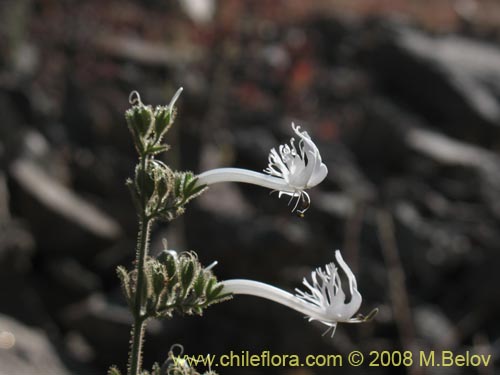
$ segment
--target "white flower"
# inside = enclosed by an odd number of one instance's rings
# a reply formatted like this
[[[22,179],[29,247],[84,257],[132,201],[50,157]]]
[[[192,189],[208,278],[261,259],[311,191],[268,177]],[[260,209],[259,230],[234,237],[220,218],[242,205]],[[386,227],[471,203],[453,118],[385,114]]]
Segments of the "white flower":
[[[326,333],[331,329],[333,337],[338,322],[351,323],[359,323],[364,322],[372,318],[377,310],[373,310],[366,318],[360,315],[353,317],[360,308],[362,298],[357,289],[357,283],[354,275],[342,258],[341,253],[337,250],[335,254],[336,261],[346,276],[349,286],[349,302],[346,302],[346,295],[343,290],[338,268],[333,262],[326,265],[323,269],[319,268],[312,272],[311,276],[312,284],[304,277],[303,284],[309,290],[305,292],[296,288],[296,296],[290,293],[261,282],[240,279],[223,281],[224,287],[223,291],[227,293],[252,295],[268,299],[287,306],[305,315],[310,321],[315,320],[328,326]]]
[[[320,152],[306,131],[300,131],[300,127],[292,123],[292,128],[299,138],[298,147],[295,146],[295,139],[291,138],[290,144],[279,145],[279,154],[274,147],[270,152],[268,167],[264,170],[267,174],[236,168],[223,168],[211,170],[198,175],[198,184],[209,185],[221,182],[239,182],[259,185],[279,192],[279,196],[285,194],[291,197],[289,205],[295,197],[297,200],[292,212],[296,210],[300,202],[304,203],[304,208],[297,211],[302,215],[310,205],[310,197],[305,190],[313,187],[323,181],[328,172],[327,167],[322,161]]]
[[[322,182],[328,172],[326,165],[322,163],[321,156],[318,149],[306,131],[301,132],[300,127],[292,123],[292,129],[300,138],[298,145],[298,151],[295,145],[295,139],[291,138],[290,144],[280,145],[279,149],[279,153],[273,148],[270,153],[269,158],[269,165],[264,171],[269,174],[283,179],[289,187],[293,188],[293,191],[299,191],[313,187]]]

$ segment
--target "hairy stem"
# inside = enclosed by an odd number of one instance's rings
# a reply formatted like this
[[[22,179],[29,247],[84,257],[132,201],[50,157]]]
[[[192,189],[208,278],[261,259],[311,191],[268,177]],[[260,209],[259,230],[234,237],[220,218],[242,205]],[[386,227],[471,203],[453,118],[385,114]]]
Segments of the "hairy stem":
[[[142,200],[142,205],[140,215],[140,226],[138,238],[135,264],[136,268],[137,281],[135,289],[135,301],[132,313],[134,321],[133,328],[131,334],[131,346],[129,360],[129,375],[140,375],[142,364],[142,348],[146,318],[143,311],[144,301],[143,293],[145,286],[144,264],[148,253],[151,223],[152,219],[147,216],[146,208],[147,204],[147,198],[144,193],[145,181],[144,177],[147,164],[147,156],[142,156],[140,162],[143,173],[142,174],[143,178],[140,180]]]
[[[131,333],[132,336],[131,341],[131,347],[129,369],[129,375],[137,375],[141,373],[142,361],[142,348],[145,326],[145,320],[141,319],[139,320],[135,320]]]

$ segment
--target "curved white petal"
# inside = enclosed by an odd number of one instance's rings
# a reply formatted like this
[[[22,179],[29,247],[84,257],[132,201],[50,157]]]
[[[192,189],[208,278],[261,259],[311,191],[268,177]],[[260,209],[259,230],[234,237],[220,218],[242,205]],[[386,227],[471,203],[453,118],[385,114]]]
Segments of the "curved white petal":
[[[328,173],[328,170],[325,164],[322,163],[318,165],[315,168],[314,172],[308,182],[307,187],[308,188],[314,187],[315,186],[322,182],[326,177]]]

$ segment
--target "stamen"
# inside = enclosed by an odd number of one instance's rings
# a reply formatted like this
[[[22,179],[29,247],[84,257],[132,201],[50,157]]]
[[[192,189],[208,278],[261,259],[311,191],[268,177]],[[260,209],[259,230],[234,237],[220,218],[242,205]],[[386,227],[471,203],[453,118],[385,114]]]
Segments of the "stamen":
[[[332,330],[331,338],[333,338],[335,334],[337,326],[337,324],[331,324],[333,325],[329,325],[325,332],[321,335],[324,336],[331,330]],[[327,324],[328,326],[328,324],[323,322],[323,324]]]
[[[301,194],[301,198],[302,202],[304,205],[302,209],[301,210],[297,210],[297,212],[300,217],[304,217],[305,212],[310,208],[311,204],[311,202],[309,194],[306,192],[302,192]]]
[[[206,270],[210,270],[215,267],[218,263],[218,261],[215,261],[213,262],[208,266],[204,269]]]
[[[180,87],[176,92],[172,98],[169,104],[168,103],[168,107],[169,109],[171,115],[172,113],[173,107],[181,94],[183,90],[183,87]]]
[[[298,194],[296,203],[293,209],[292,208],[292,213],[296,211],[299,204],[301,200],[301,195],[302,197],[303,192],[299,192]]]

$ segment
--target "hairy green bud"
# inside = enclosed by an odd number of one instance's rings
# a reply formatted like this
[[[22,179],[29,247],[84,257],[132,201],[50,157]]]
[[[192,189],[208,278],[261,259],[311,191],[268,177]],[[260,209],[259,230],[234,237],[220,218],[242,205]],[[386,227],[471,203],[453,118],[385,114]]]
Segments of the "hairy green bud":
[[[110,367],[107,372],[107,375],[121,375],[121,371],[114,365]]]
[[[173,121],[175,116],[175,112],[173,112],[166,106],[159,106],[155,108],[154,117],[154,128],[155,138],[156,142],[160,141],[169,129],[173,123]]]
[[[138,153],[142,157],[149,156],[153,156],[168,150],[169,146],[161,143],[164,136],[174,122],[176,112],[174,108],[174,104],[182,92],[182,87],[175,94],[168,105],[164,106],[157,106],[153,112],[151,105],[144,105],[141,100],[139,93],[136,91],[132,91],[129,98],[129,102],[133,106],[125,112],[125,117],[133,138],[134,143]]]
[[[174,251],[164,250],[156,259],[148,257],[145,264],[145,276],[144,289],[142,295],[145,296],[145,316],[159,318],[172,316],[174,311],[183,314],[194,314],[201,315],[204,309],[213,304],[230,298],[229,294],[223,293],[223,285],[219,283],[209,268],[203,268],[199,262],[195,253],[189,252],[178,254]],[[118,271],[127,300],[134,301],[136,292],[130,286],[130,280],[136,280],[136,271],[127,272],[123,267],[119,267]]]
[[[172,194],[174,189],[174,174],[165,164],[156,160],[152,159],[147,161],[144,168],[142,163],[137,165],[136,169],[134,182],[137,195],[137,201],[145,205],[144,209],[151,218],[164,218],[164,213],[172,209],[175,204],[175,198]]]

